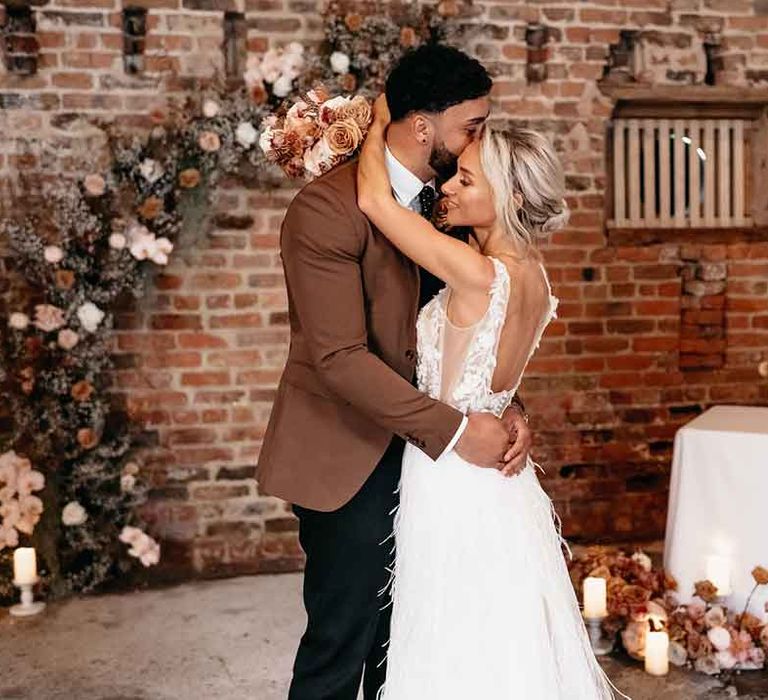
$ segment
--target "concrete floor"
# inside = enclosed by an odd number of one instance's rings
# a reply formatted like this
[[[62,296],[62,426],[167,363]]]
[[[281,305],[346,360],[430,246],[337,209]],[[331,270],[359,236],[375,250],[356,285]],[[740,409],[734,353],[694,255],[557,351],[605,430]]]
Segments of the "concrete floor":
[[[206,582],[194,582],[166,589],[72,599],[49,605],[43,615],[28,619],[14,618],[0,609],[0,700],[285,700],[293,654],[304,623],[300,593],[301,575],[292,574],[279,576],[244,577]],[[645,676],[637,662],[610,658],[604,666],[618,687],[636,700],[676,700],[741,698],[745,700],[768,698],[768,674],[761,672],[744,673],[733,679],[735,685],[675,670],[665,680]]]

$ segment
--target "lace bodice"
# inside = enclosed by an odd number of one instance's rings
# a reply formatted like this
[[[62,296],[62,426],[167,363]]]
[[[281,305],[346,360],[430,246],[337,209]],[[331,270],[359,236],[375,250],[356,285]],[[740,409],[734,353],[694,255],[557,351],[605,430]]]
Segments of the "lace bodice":
[[[449,289],[442,289],[422,310],[417,321],[418,347],[417,377],[419,389],[433,398],[441,399],[465,413],[487,411],[499,416],[504,412],[518,388],[526,365],[539,345],[545,328],[556,315],[558,300],[553,294],[543,267],[549,296],[548,310],[540,321],[522,367],[507,390],[495,392],[491,388],[497,361],[500,338],[506,322],[511,289],[514,284],[507,268],[500,260],[490,257],[496,273],[489,292],[489,306],[483,318],[471,328],[472,336],[466,346],[463,359],[446,377],[444,366],[446,329],[449,323],[447,316]],[[450,386],[448,393],[443,385]]]

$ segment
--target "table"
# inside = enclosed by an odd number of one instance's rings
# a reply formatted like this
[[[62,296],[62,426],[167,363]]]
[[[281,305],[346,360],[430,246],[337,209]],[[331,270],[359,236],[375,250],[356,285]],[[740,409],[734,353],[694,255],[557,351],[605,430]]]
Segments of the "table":
[[[680,429],[675,437],[665,544],[664,562],[666,570],[677,579],[680,603],[688,602],[692,596],[694,583],[706,578],[706,560],[712,556],[725,557],[730,571],[732,592],[726,601],[729,609],[741,611],[754,584],[751,572],[756,565],[768,566],[768,407],[734,406],[716,406],[706,411]],[[764,620],[768,620],[765,608],[768,597],[768,586],[761,586],[754,595],[749,610]]]

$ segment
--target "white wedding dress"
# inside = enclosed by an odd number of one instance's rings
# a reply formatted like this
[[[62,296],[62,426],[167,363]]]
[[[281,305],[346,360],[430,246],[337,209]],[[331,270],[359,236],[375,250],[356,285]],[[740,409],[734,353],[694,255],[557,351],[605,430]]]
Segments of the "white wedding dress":
[[[613,697],[612,687],[593,655],[569,576],[551,502],[539,484],[531,458],[521,474],[507,479],[496,470],[472,466],[453,451],[435,461],[408,443],[404,456],[399,508],[395,522],[396,557],[391,585],[393,612],[386,684],[380,692],[384,700],[592,700]],[[507,407],[548,322],[556,315],[557,303],[542,265],[534,263],[547,283],[543,314],[527,320],[529,330],[515,335],[530,342],[522,351],[518,371],[506,391],[491,391],[502,330],[507,324],[510,289],[515,296],[516,280],[501,261],[491,257],[496,273],[486,314],[471,330],[452,326],[446,312],[450,291],[444,288],[421,312],[418,322],[418,388],[466,412],[488,411],[500,416]]]

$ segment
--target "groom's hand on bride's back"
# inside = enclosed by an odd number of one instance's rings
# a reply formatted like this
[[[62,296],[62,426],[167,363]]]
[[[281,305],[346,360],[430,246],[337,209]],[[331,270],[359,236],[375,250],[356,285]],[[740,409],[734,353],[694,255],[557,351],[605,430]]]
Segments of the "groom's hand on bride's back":
[[[479,467],[498,468],[510,446],[510,435],[509,430],[502,421],[490,413],[473,413],[468,415],[468,423],[455,447],[455,451],[466,461]]]

